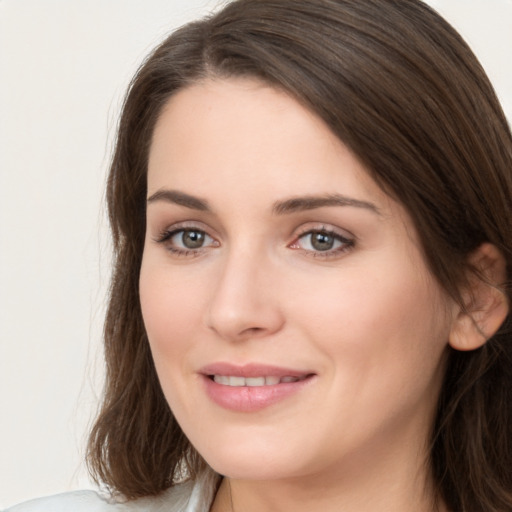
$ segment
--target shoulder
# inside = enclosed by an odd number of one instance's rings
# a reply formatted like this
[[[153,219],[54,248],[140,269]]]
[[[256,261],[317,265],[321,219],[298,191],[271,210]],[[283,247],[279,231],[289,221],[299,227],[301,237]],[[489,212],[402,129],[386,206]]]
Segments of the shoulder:
[[[118,502],[101,496],[93,491],[75,491],[31,500],[7,509],[3,512],[164,512],[181,511],[181,505],[186,502],[191,491],[184,486],[178,486],[178,488],[170,490],[157,497],[151,497],[125,502]]]
[[[176,485],[158,496],[142,498],[133,501],[121,502],[102,497],[96,491],[77,491],[31,500],[7,509],[3,512],[208,512],[218,483],[218,476],[203,475],[196,481],[189,481]]]
[[[117,512],[115,508],[93,491],[77,491],[31,500],[7,509],[4,512],[93,512]]]

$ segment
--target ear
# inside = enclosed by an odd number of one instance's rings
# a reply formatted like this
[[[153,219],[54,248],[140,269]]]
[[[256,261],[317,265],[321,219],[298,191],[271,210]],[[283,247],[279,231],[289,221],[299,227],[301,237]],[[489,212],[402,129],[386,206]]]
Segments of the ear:
[[[476,271],[468,276],[468,286],[463,294],[464,308],[460,308],[452,325],[449,338],[449,343],[455,350],[469,351],[480,347],[497,332],[509,313],[509,306],[506,294],[501,288],[506,280],[506,262],[501,252],[493,245],[489,243],[484,243],[469,256],[468,263]]]

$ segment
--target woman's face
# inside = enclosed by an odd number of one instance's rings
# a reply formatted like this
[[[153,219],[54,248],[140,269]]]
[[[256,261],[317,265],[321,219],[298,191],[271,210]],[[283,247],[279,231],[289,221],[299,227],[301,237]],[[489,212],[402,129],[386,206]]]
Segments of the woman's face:
[[[412,472],[424,455],[443,373],[445,350],[456,309],[428,272],[412,222],[402,207],[384,194],[369,176],[360,162],[330,131],[322,121],[288,95],[253,79],[208,80],[179,91],[168,103],[156,126],[149,157],[147,229],[140,281],[142,312],[159,379],[170,407],[190,441],[216,471],[237,478],[271,479],[376,470],[385,462]]]

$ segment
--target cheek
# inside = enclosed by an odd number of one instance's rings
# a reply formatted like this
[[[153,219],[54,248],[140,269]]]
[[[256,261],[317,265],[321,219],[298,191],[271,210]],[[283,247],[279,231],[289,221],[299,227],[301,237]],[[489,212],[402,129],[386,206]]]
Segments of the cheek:
[[[310,340],[327,355],[333,372],[340,388],[351,388],[359,396],[367,390],[368,398],[375,397],[375,389],[380,389],[384,400],[388,394],[405,392],[404,385],[408,382],[410,391],[417,387],[419,392],[429,386],[433,379],[437,379],[442,358],[448,340],[450,321],[446,312],[447,301],[437,284],[433,282],[426,270],[414,265],[408,266],[403,257],[399,261],[401,265],[384,264],[385,272],[376,265],[360,268],[353,266],[337,280],[326,280],[311,290],[305,301],[295,300],[295,316]]]
[[[447,323],[443,309],[445,300],[434,284],[423,278],[420,273],[406,271],[393,273],[392,267],[388,267],[387,276],[383,277],[381,273],[369,271],[367,267],[362,269],[351,268],[341,276],[328,276],[322,281],[317,281],[315,287],[303,285],[296,279],[296,290],[289,294],[297,318],[308,319],[320,339],[331,337],[334,333],[338,338],[355,340],[363,337],[370,343],[376,343],[385,336],[410,337],[411,341],[430,331],[443,330]],[[308,290],[305,295],[304,289]]]
[[[143,261],[139,285],[140,300],[143,318],[151,349],[157,370],[161,375],[170,375],[174,373],[160,372],[163,368],[179,364],[184,359],[177,357],[187,352],[194,329],[200,323],[202,306],[200,287],[195,279],[188,277],[184,278]],[[162,382],[163,387],[166,383]]]
[[[183,376],[190,376],[192,372],[189,354],[193,345],[191,341],[194,337],[194,327],[198,325],[200,315],[199,311],[200,299],[197,288],[197,282],[180,282],[179,276],[171,276],[158,265],[151,265],[143,261],[139,285],[142,314],[155,367],[162,390],[167,401],[175,416],[181,418],[194,418],[194,407],[195,401],[191,399],[187,387],[191,383]]]

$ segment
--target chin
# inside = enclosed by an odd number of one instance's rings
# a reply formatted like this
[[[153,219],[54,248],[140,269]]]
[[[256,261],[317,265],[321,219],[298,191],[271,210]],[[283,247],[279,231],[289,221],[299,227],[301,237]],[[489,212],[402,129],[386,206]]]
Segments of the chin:
[[[296,468],[291,468],[289,464],[284,464],[279,461],[267,461],[266,459],[258,458],[249,461],[247,456],[244,460],[234,459],[230,456],[206,462],[218,473],[235,480],[255,480],[262,481],[277,480],[297,476]]]
[[[301,475],[309,465],[305,460],[306,458],[299,459],[296,454],[304,452],[299,448],[285,447],[280,442],[278,447],[270,441],[266,443],[258,439],[256,443],[238,442],[225,443],[225,450],[211,450],[211,446],[223,446],[219,444],[211,444],[209,449],[199,451],[210,467],[220,474],[234,479],[245,480],[276,480]]]

